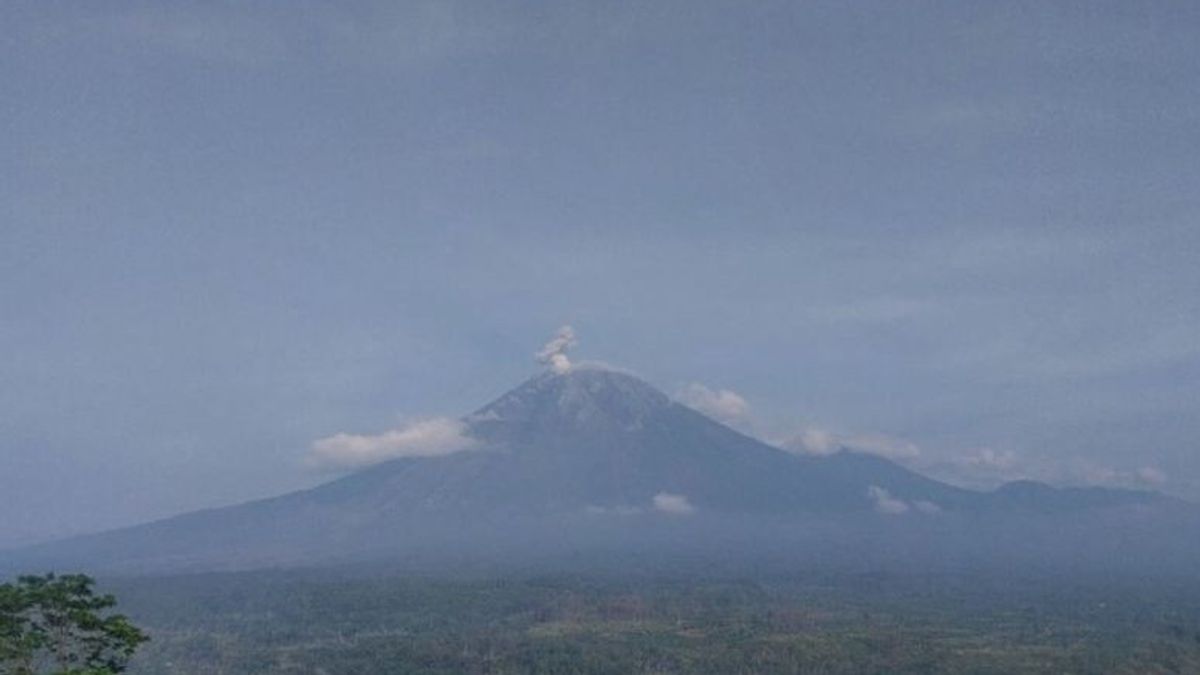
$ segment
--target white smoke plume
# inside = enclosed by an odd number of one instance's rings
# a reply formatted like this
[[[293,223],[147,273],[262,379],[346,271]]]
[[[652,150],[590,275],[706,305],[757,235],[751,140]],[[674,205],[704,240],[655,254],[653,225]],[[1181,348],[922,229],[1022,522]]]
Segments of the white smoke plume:
[[[314,442],[306,463],[316,468],[331,469],[359,468],[391,459],[406,457],[434,457],[447,455],[469,449],[475,445],[475,440],[467,435],[467,426],[460,420],[445,418],[431,418],[416,421],[405,426],[376,435],[359,435],[340,433]]]
[[[685,495],[663,492],[661,492],[653,496],[652,502],[654,510],[666,514],[678,516],[687,516],[693,514],[696,510]]]
[[[568,372],[572,364],[565,353],[578,342],[572,327],[567,324],[558,329],[553,338],[542,347],[534,356],[539,363],[549,365],[554,372],[560,374]]]

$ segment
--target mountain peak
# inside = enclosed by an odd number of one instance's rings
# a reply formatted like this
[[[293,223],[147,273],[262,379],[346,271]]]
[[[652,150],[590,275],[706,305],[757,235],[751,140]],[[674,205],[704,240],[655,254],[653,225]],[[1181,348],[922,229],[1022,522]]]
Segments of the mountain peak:
[[[1148,504],[1153,494],[1090,489],[1057,490],[1035,483],[1017,483],[988,494],[965,490],[920,475],[885,459],[846,451],[827,457],[801,457],[783,452],[707,418],[627,372],[559,361],[559,366],[531,378],[463,420],[476,444],[470,451],[390,460],[311,489],[237,506],[195,513],[104,535],[69,541],[28,553],[20,564],[27,568],[75,566],[74,560],[105,561],[120,568],[168,569],[186,566],[272,565],[327,560],[377,559],[390,555],[457,559],[469,550],[483,556],[519,541],[520,553],[569,545],[572,557],[594,546],[601,559],[606,551],[640,551],[641,542],[681,553],[693,534],[697,543],[729,535],[729,549],[777,556],[780,542],[792,541],[799,555],[816,539],[795,538],[809,527],[815,538],[850,527],[851,539],[830,540],[832,552],[895,530],[901,535],[887,553],[918,548],[908,536],[927,522],[934,533],[962,524],[972,529],[980,518],[958,519],[955,513],[1025,518],[1093,510],[1099,523],[1144,521],[1098,520],[1132,513],[1111,508]],[[1057,538],[1061,521],[1046,521]],[[1171,536],[1182,530],[1172,522]]]
[[[580,364],[564,372],[545,372],[528,380],[466,418],[474,430],[486,433],[490,428],[534,425],[543,428],[581,428],[614,427],[627,430],[639,428],[650,416],[672,405],[669,397],[649,384],[630,374],[598,366]]]

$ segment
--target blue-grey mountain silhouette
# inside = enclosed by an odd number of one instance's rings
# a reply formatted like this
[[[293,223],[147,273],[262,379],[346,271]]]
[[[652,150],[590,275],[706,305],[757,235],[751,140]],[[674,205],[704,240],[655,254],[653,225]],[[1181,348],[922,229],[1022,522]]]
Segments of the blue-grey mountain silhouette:
[[[975,561],[993,558],[987,540],[1016,539],[1014,548],[1038,548],[1042,534],[1050,541],[1074,541],[1078,555],[1096,543],[1093,532],[1119,523],[1146,535],[1145,520],[1163,521],[1162,513],[1191,513],[1188,506],[1155,493],[1104,489],[1060,489],[1027,481],[990,492],[971,491],[922,476],[884,458],[845,450],[828,456],[791,454],[727,427],[678,402],[634,376],[606,369],[580,367],[540,374],[463,419],[473,443],[467,450],[443,456],[392,459],[307,490],[233,506],[196,512],[140,526],[62,541],[0,556],[18,568],[75,560],[94,569],[159,570],[241,568],[272,565],[309,565],[361,560],[400,561],[438,566],[445,561],[512,561],[536,554],[542,559],[588,555],[591,560],[630,552],[677,551],[701,560],[710,554],[787,559],[810,557],[916,561],[951,549]]]

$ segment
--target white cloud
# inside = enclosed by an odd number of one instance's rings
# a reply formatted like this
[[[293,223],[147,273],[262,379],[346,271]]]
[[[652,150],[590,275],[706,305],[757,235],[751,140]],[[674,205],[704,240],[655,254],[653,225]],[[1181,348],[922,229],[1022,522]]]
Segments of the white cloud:
[[[571,368],[571,362],[565,353],[578,342],[572,326],[564,325],[556,332],[555,336],[542,347],[535,355],[535,359],[540,363],[549,365],[554,372],[561,374],[568,372]]]
[[[910,506],[902,500],[895,498],[885,489],[878,486],[872,485],[867,489],[867,495],[875,504],[875,510],[881,514],[892,515],[902,515],[906,513],[910,510]]]
[[[986,447],[957,456],[947,458],[944,462],[929,464],[924,468],[937,478],[973,487],[990,489],[1003,482],[1024,479],[1035,480],[1054,485],[1081,485],[1130,488],[1153,488],[1161,486],[1168,481],[1168,476],[1155,466],[1146,465],[1135,469],[1122,468],[1079,457],[1070,458],[1032,457],[1022,456],[1010,451],[996,451]]]
[[[809,428],[782,444],[782,448],[790,452],[823,455],[832,454],[843,448],[895,460],[915,459],[920,456],[920,448],[912,442],[880,434],[869,433],[839,434],[821,429]]]
[[[685,387],[677,393],[676,398],[682,403],[710,417],[727,424],[737,424],[745,422],[750,409],[749,405],[743,397],[733,391],[725,389],[715,390],[709,388],[702,384],[692,383]]]
[[[946,451],[923,456],[922,460],[914,464],[914,468],[934,478],[968,488],[989,490],[1009,481],[1027,479],[1053,481],[1051,468],[1044,463],[1021,456],[1010,450],[1000,450],[984,447],[971,449]]]
[[[880,434],[855,434],[843,438],[843,445],[851,449],[891,459],[912,459],[920,456],[920,450],[918,446],[908,441]]]
[[[475,444],[475,440],[467,435],[467,426],[460,420],[445,418],[432,418],[414,422],[403,427],[375,435],[358,435],[342,433],[315,441],[307,460],[308,465],[316,467],[338,469],[363,467],[390,459],[405,457],[434,457],[447,455],[469,449]]]
[[[989,448],[982,448],[964,458],[961,463],[972,468],[995,472],[1003,473],[1011,471],[1017,465],[1017,456],[1011,451],[996,451]]]
[[[1146,487],[1160,486],[1166,482],[1168,477],[1162,470],[1152,466],[1145,466],[1132,470],[1123,470],[1108,466],[1082,461],[1075,468],[1078,477],[1084,482],[1089,484],[1107,486]]]
[[[1167,482],[1168,476],[1159,468],[1147,465],[1133,470],[1128,470],[1095,463],[1089,460],[1077,459],[1074,463],[1065,470],[1065,478],[1067,482],[1081,482],[1089,485],[1119,487],[1146,488],[1158,487]]]
[[[822,429],[810,428],[804,430],[798,435],[782,444],[782,448],[791,452],[824,455],[832,454],[841,449],[840,440],[834,433]]]
[[[867,491],[867,495],[874,503],[875,511],[881,514],[897,516],[906,514],[914,510],[923,515],[935,515],[940,513],[944,510],[936,503],[926,500],[916,500],[910,503],[893,496],[888,490],[876,485],[871,485]]]
[[[1161,485],[1167,482],[1167,475],[1161,470],[1155,467],[1147,466],[1137,469],[1134,473],[1135,477],[1140,483],[1154,486]]]
[[[655,510],[667,514],[681,516],[685,516],[693,514],[696,510],[685,495],[664,492],[660,492],[653,497],[652,503]]]
[[[685,495],[666,492],[661,492],[653,496],[650,506],[646,508],[624,504],[609,506],[591,505],[585,506],[585,513],[592,516],[614,516],[625,517],[641,515],[649,510],[674,516],[688,516],[693,514],[697,511]]]

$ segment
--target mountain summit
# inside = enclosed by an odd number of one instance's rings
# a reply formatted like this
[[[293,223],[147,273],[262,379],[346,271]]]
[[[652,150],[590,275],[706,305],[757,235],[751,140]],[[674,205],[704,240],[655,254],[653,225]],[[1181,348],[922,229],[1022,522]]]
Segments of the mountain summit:
[[[670,407],[673,403],[668,396],[636,377],[618,371],[585,365],[573,367],[564,373],[546,372],[531,379],[482,408],[467,418],[475,432],[483,437],[521,430],[525,433],[572,433],[611,429],[637,430],[647,421]]]
[[[884,521],[938,524],[954,517],[979,517],[996,511],[1061,513],[1080,508],[1099,509],[1156,502],[1155,494],[1112,491],[1064,491],[1045,486],[980,493],[934,481],[882,458],[843,451],[830,456],[794,455],[735,431],[678,402],[633,375],[602,368],[572,365],[559,361],[558,366],[536,376],[462,419],[473,444],[450,455],[391,459],[308,490],[235,506],[193,513],[150,524],[56,543],[21,553],[18,561],[84,561],[91,567],[122,569],[202,569],[447,555],[479,557],[562,546],[621,547],[637,541],[657,546],[668,540],[661,528],[674,522],[671,542],[706,540],[724,533],[768,532],[759,541],[778,546],[780,531],[794,536],[800,527],[839,527],[837,538],[853,537],[854,527]]]
[[[532,379],[466,418],[471,433],[481,444],[461,461],[486,464],[497,483],[514,489],[511,495],[499,488],[487,490],[495,501],[488,508],[503,511],[519,504],[538,514],[655,512],[655,496],[672,495],[687,501],[689,514],[710,511],[723,514],[870,511],[876,506],[870,488],[883,486],[898,498],[956,507],[966,503],[971,493],[921,477],[885,460],[845,453],[828,457],[797,456],[750,438],[685,406],[632,375],[608,369],[577,367],[562,373],[547,372]],[[377,467],[376,472],[406,471],[415,464],[433,469],[431,463],[402,461]]]

